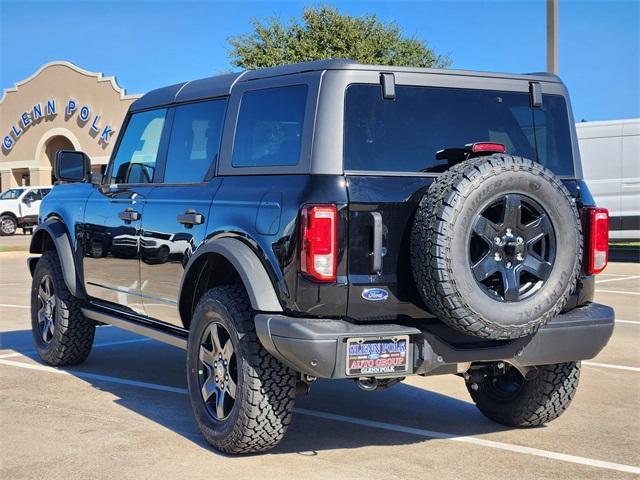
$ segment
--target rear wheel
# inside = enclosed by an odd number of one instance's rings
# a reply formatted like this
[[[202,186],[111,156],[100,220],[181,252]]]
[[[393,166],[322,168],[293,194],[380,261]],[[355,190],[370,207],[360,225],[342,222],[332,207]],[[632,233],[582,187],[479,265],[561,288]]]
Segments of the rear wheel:
[[[33,275],[31,293],[31,308],[32,334],[37,353],[49,365],[58,366],[73,365],[83,362],[90,353],[93,343],[95,332],[95,323],[84,316],[81,310],[82,301],[71,294],[65,284],[58,256],[55,251],[46,251],[38,261]]]
[[[0,236],[10,236],[15,234],[18,225],[17,221],[13,216],[9,215],[4,215],[0,217]]]
[[[264,349],[257,338],[253,322],[251,305],[244,289],[239,286],[225,286],[209,290],[202,298],[195,309],[190,330],[187,357],[187,373],[189,394],[194,415],[200,430],[207,442],[217,449],[226,453],[249,453],[267,450],[276,446],[282,438],[291,420],[295,397],[296,379],[295,372],[283,365]]]
[[[468,385],[469,392],[478,409],[488,418],[504,425],[516,427],[530,427],[545,424],[559,417],[569,406],[577,390],[580,374],[580,362],[574,362],[540,366],[536,367],[534,377],[526,380],[515,367],[508,366],[502,375],[488,375],[479,383]]]
[[[433,182],[417,209],[411,235],[411,263],[415,281],[424,302],[443,322],[466,334],[489,339],[513,339],[531,335],[561,311],[575,287],[581,273],[582,243],[581,225],[575,202],[563,184],[551,171],[528,159],[506,155],[492,155],[471,159],[455,165]]]

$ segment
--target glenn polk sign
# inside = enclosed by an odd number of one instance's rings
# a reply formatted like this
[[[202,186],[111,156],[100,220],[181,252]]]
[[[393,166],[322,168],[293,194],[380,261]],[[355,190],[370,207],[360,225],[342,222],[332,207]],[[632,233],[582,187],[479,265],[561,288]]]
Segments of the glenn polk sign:
[[[10,151],[21,136],[25,134],[31,126],[36,125],[43,119],[51,119],[58,115],[58,102],[53,98],[40,103],[35,104],[30,110],[24,111],[12,126],[11,131],[6,134],[2,141],[3,150]],[[64,111],[64,117],[65,121],[69,121],[77,115],[77,119],[80,125],[85,127],[97,137],[99,142],[108,143],[115,132],[109,124],[102,125],[102,120],[100,115],[92,111],[90,106],[86,104],[80,105],[75,99],[68,99],[65,104]]]

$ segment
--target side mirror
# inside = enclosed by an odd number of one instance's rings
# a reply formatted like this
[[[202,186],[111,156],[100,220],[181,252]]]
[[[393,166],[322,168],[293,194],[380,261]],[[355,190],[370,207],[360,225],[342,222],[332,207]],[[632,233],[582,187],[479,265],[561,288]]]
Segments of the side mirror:
[[[78,182],[90,180],[91,170],[90,160],[88,156],[82,152],[74,151],[61,150],[56,153],[55,170],[55,176],[59,181]]]

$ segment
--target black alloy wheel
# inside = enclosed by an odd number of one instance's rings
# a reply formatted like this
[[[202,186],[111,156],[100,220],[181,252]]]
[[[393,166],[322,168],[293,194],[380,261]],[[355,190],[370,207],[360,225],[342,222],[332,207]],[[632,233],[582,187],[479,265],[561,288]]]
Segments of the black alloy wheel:
[[[237,363],[234,346],[230,335],[224,326],[217,322],[211,322],[204,330],[201,336],[199,350],[199,361],[198,376],[201,395],[207,410],[213,419],[221,421],[227,418],[235,403],[237,380]]]
[[[39,334],[45,344],[49,344],[52,340],[54,335],[55,327],[56,301],[56,297],[52,280],[48,275],[44,275],[41,280],[38,290],[37,297],[39,302],[37,315]]]
[[[526,195],[515,193],[507,193],[490,202],[474,219],[469,246],[469,257],[474,278],[488,296],[502,302],[517,302],[525,299],[536,293],[548,279],[552,271],[556,253],[556,238],[553,226],[548,215],[539,203]]]

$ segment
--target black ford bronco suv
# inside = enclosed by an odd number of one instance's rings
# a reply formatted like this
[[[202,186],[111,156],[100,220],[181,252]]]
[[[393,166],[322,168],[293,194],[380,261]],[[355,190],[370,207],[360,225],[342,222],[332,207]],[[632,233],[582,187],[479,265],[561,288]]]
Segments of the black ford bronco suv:
[[[33,278],[31,295],[33,339],[43,361],[57,366],[81,363],[90,354],[96,326],[109,324],[187,349],[186,371],[191,404],[200,431],[213,447],[232,454],[270,449],[280,441],[291,420],[295,396],[318,378],[352,379],[366,390],[385,389],[411,375],[459,374],[481,412],[499,423],[516,427],[539,425],[557,418],[569,405],[577,389],[581,360],[596,356],[613,332],[614,311],[594,302],[594,278],[607,264],[608,213],[596,207],[584,181],[567,90],[557,77],[544,74],[518,75],[358,65],[348,60],[327,60],[230,74],[165,87],[148,93],[131,105],[103,179],[91,178],[89,159],[81,152],[59,151],[56,163],[57,184],[41,204],[39,225],[31,243],[29,265]]]

